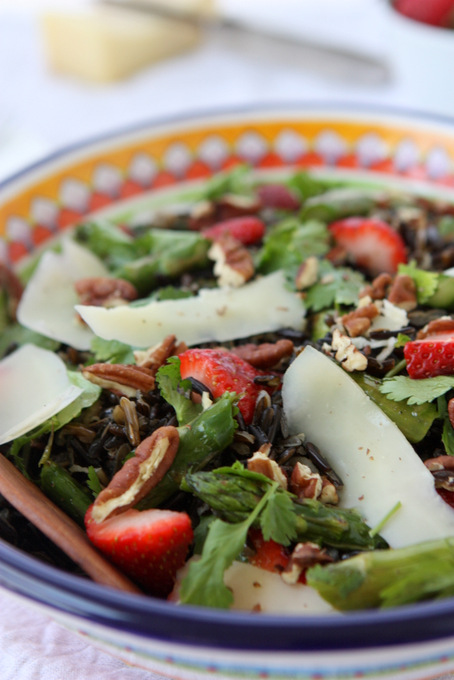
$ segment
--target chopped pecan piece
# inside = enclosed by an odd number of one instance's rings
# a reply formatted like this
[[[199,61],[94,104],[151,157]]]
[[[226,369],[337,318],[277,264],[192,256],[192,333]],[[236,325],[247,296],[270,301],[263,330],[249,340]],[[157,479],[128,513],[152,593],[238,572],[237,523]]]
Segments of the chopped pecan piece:
[[[322,491],[322,480],[320,474],[311,470],[308,466],[300,462],[297,462],[293,469],[290,480],[290,490],[300,499],[306,498],[317,499],[320,495]]]
[[[287,566],[281,574],[281,578],[288,584],[296,584],[302,572],[311,567],[317,564],[325,564],[333,561],[333,559],[327,552],[327,551],[316,544],[311,542],[298,543],[295,547],[291,555]]]
[[[325,504],[336,505],[339,503],[339,497],[337,489],[333,482],[329,480],[326,476],[322,476],[322,489],[320,494],[318,498],[319,501]]]
[[[128,281],[111,277],[87,277],[79,280],[75,282],[75,289],[80,299],[80,304],[87,305],[111,307],[127,303],[138,298],[138,294],[134,285]]]
[[[148,392],[154,388],[155,384],[155,378],[153,372],[146,368],[137,366],[133,364],[119,364],[98,363],[82,368],[82,375],[88,380],[104,388],[128,397],[133,397],[137,396],[137,391],[144,392]]]
[[[291,356],[294,349],[294,345],[292,341],[287,339],[281,339],[274,343],[263,343],[256,345],[252,343],[248,343],[232,348],[231,352],[243,359],[247,361],[256,368],[260,368],[267,369],[277,365],[282,358]]]
[[[247,462],[247,466],[248,470],[262,474],[274,481],[278,482],[282,488],[287,489],[287,477],[276,461],[269,458],[267,454],[257,450]]]
[[[184,343],[176,343],[176,339],[175,335],[169,335],[160,343],[146,350],[140,350],[134,351],[134,356],[138,367],[148,369],[155,375],[157,371],[166,361],[169,357],[180,354],[188,348]]]
[[[450,491],[454,491],[454,456],[446,455],[440,455],[440,456],[426,460],[424,464],[430,471],[433,475],[436,488],[442,488]]]
[[[254,274],[254,266],[252,256],[246,247],[228,233],[223,233],[212,245],[208,253],[209,257],[215,261],[214,269],[214,273],[218,278],[218,283],[221,287],[222,285],[238,287],[242,285],[252,278]]]
[[[367,366],[367,357],[356,348],[349,337],[343,334],[336,328],[333,333],[332,344],[332,349],[336,352],[335,356],[336,360],[340,362],[343,368],[348,371],[351,372],[355,370],[365,370]]]
[[[310,256],[300,265],[295,278],[295,284],[296,290],[301,291],[316,283],[318,277],[319,265],[318,257]]]
[[[417,307],[417,294],[415,282],[409,275],[397,275],[394,280],[387,295],[389,302],[407,311],[411,311]]]
[[[134,457],[130,458],[114,476],[107,487],[98,495],[94,503],[92,515],[95,522],[100,522],[112,516],[123,512],[137,504],[153,488],[160,482],[171,466],[178,450],[179,442],[179,433],[177,428],[172,426],[166,426],[158,429],[150,436],[143,440],[136,449]]]
[[[341,321],[351,337],[357,337],[366,333],[370,327],[372,319],[379,315],[379,311],[374,303],[370,303],[359,307],[355,310],[341,317]]]

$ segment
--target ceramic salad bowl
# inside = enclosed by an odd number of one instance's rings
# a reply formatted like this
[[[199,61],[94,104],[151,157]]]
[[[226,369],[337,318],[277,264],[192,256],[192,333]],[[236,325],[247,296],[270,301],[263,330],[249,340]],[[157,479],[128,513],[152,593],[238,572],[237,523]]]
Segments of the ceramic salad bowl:
[[[247,163],[260,176],[280,176],[289,170],[309,170],[316,175],[395,187],[454,201],[454,122],[397,111],[351,109],[331,104],[217,113],[183,120],[171,120],[137,128],[62,151],[15,175],[0,186],[0,259],[17,267],[50,240],[90,216],[124,215],[164,204],[172,196],[240,163]],[[27,602],[40,608],[68,628],[91,639],[94,644],[133,664],[174,679],[215,678],[223,679],[260,678],[312,680],[399,678],[409,680],[428,680],[451,677],[454,672],[454,599],[450,598],[388,609],[319,614],[271,614],[177,605],[151,597],[122,593],[48,565],[0,540],[0,585]]]

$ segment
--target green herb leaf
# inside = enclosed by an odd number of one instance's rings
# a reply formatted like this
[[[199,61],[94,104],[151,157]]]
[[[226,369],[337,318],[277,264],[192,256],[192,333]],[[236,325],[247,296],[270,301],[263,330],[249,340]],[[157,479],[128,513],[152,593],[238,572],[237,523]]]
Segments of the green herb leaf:
[[[296,523],[297,525],[297,517],[291,497],[287,494],[277,492],[269,498],[270,499],[260,515],[260,524],[262,533],[265,540],[271,539],[283,545],[288,545],[297,538]]]
[[[119,363],[124,364],[134,364],[135,360],[133,350],[131,346],[115,340],[105,340],[97,336],[91,341],[91,350],[94,356],[93,359],[93,363],[100,362],[107,362],[115,364]]]
[[[320,256],[325,254],[329,247],[329,234],[325,224],[314,219],[303,223],[299,219],[291,217],[279,222],[264,239],[264,244],[258,255],[256,264],[261,273],[269,273],[281,269],[285,270],[290,277],[294,276],[300,264],[310,256]]]
[[[406,376],[396,376],[389,379],[385,379],[379,390],[388,396],[389,399],[396,401],[407,400],[409,405],[416,404],[422,404],[426,402],[431,402],[447,392],[454,387],[454,377],[448,376],[439,376],[430,378],[414,380]]]
[[[330,262],[323,260],[320,264],[319,277],[319,281],[309,288],[305,300],[305,304],[308,309],[317,312],[335,305],[340,306],[347,306],[356,305],[359,299],[359,294],[364,285],[364,277],[358,272],[356,272],[349,268],[344,268],[334,267]]]
[[[160,390],[162,396],[175,410],[178,422],[180,426],[189,423],[201,413],[203,409],[202,405],[194,403],[188,396],[191,388],[191,382],[188,380],[182,380],[180,372],[180,360],[176,357],[171,357],[166,364],[159,369],[156,376],[156,382]]]
[[[102,489],[102,487],[99,479],[95,469],[93,466],[89,466],[88,471],[87,486],[93,493],[94,499],[98,496]]]
[[[183,580],[180,593],[180,599],[182,603],[222,608],[227,608],[232,604],[233,598],[231,590],[224,585],[224,574],[226,570],[241,553],[247,538],[248,531],[277,488],[277,484],[272,484],[253,511],[244,521],[234,524],[230,524],[219,519],[214,520],[210,525],[201,558],[191,563],[187,575]]]
[[[227,171],[218,173],[205,183],[198,197],[198,200],[209,200],[214,201],[220,198],[226,194],[248,195],[251,190],[251,167],[246,164],[240,164]]]
[[[411,264],[400,264],[398,270],[398,274],[405,274],[411,277],[415,283],[417,290],[417,299],[420,304],[424,304],[433,296],[437,289],[439,281],[439,274],[432,272],[420,269]]]

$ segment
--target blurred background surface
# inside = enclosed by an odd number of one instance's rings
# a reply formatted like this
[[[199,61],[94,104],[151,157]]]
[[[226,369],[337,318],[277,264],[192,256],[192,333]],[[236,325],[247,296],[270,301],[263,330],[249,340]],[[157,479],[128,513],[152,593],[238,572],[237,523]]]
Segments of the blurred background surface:
[[[262,37],[242,31],[188,27],[130,9],[96,8],[87,0],[0,0],[0,180],[26,164],[59,148],[127,126],[174,116],[240,106],[312,101],[331,101],[394,106],[443,114],[454,113],[454,97],[449,76],[454,60],[454,31],[437,29],[404,19],[405,29],[410,28],[413,46],[386,0],[197,0],[167,0],[163,6],[215,12],[219,17],[239,21],[264,33]],[[433,53],[433,33],[441,49],[448,40],[448,54]],[[435,57],[435,66],[426,63]]]

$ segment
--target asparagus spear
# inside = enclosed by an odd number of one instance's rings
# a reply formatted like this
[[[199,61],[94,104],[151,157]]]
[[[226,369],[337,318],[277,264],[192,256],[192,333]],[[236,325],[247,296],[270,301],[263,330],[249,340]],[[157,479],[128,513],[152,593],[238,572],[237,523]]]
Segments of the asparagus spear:
[[[454,595],[454,537],[429,541],[404,548],[361,553],[343,561],[324,566],[318,565],[309,569],[307,573],[307,583],[318,591],[322,597],[337,609],[348,610],[396,606],[418,602],[423,600],[450,596]]]
[[[226,393],[216,402],[188,423],[179,427],[180,443],[175,459],[171,467],[162,480],[138,506],[142,509],[158,506],[178,490],[181,481],[188,469],[199,469],[206,465],[215,455],[222,451],[232,442],[236,426],[236,422],[233,417],[236,394]]]
[[[299,501],[291,494],[279,488],[276,493],[283,501],[290,504],[294,516],[296,541],[313,541],[323,545],[349,550],[367,550],[377,548],[384,548],[388,545],[380,536],[372,535],[369,528],[355,509],[341,509],[308,499]],[[211,472],[197,472],[187,474],[182,483],[181,488],[192,493],[207,503],[218,517],[227,522],[236,523],[244,521],[253,511],[272,483],[267,477],[235,466],[231,468],[220,468]]]

